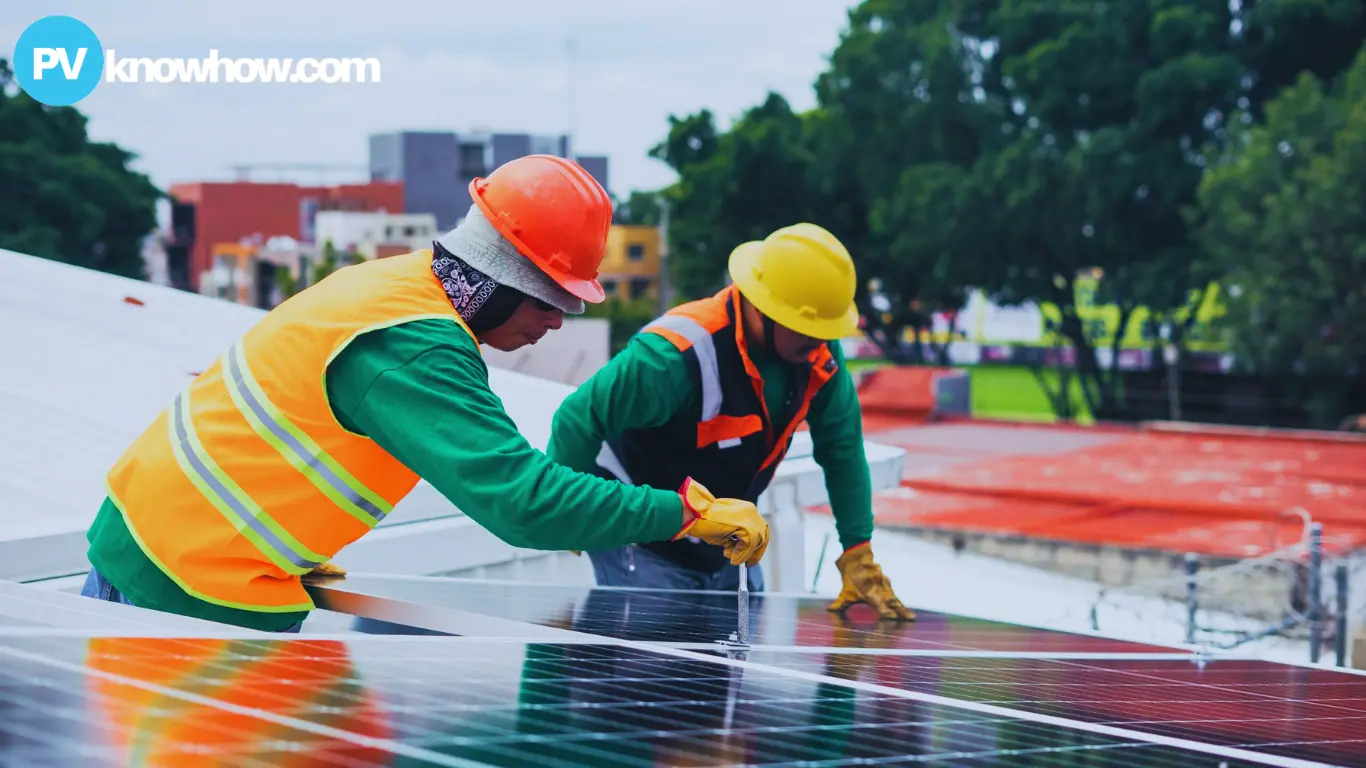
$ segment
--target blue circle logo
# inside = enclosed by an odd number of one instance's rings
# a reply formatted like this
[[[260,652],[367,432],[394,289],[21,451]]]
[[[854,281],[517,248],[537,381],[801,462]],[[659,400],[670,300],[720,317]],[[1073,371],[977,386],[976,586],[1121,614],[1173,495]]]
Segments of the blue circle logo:
[[[15,46],[13,66],[15,76],[22,90],[38,102],[53,106],[69,106],[87,97],[99,83],[104,67],[104,53],[99,39],[89,26],[73,17],[54,15],[45,17],[31,24],[20,36]]]

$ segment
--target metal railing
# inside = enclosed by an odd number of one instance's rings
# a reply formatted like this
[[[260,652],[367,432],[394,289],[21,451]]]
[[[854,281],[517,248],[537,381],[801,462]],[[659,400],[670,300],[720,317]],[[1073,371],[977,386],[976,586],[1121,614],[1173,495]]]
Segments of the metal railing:
[[[1299,542],[1260,556],[1212,566],[1200,555],[1188,552],[1184,559],[1184,573],[1101,589],[1090,605],[1091,629],[1102,631],[1102,613],[1136,615],[1146,622],[1184,622],[1184,643],[1224,651],[1275,637],[1307,644],[1310,663],[1319,663],[1326,647],[1331,649],[1338,667],[1348,665],[1353,624],[1359,625],[1366,606],[1353,606],[1351,586],[1355,576],[1366,574],[1366,558],[1344,555],[1330,561],[1325,555],[1323,524],[1311,520],[1302,510],[1290,510],[1306,523]]]

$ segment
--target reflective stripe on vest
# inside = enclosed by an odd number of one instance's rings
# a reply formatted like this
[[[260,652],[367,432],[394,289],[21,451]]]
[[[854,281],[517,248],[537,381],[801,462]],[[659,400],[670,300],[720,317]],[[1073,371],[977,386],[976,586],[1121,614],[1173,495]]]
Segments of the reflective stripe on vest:
[[[285,572],[303,574],[326,561],[326,557],[312,552],[294,538],[241,489],[213,460],[204,449],[187,414],[189,394],[187,390],[176,396],[172,406],[172,416],[169,421],[172,426],[171,441],[182,470],[203,496],[231,522],[236,530],[249,538],[261,552]]]
[[[722,410],[723,393],[715,345],[711,333],[695,320],[681,315],[666,314],[646,325],[644,331],[653,328],[661,328],[678,334],[689,342],[697,355],[701,376],[702,400],[701,417],[698,421],[706,422],[718,416]]]
[[[392,506],[358,481],[311,439],[288,420],[264,393],[252,375],[240,342],[234,343],[223,359],[229,392],[238,408],[256,432],[307,478],[311,483],[352,516],[370,526],[377,524],[392,510]]]

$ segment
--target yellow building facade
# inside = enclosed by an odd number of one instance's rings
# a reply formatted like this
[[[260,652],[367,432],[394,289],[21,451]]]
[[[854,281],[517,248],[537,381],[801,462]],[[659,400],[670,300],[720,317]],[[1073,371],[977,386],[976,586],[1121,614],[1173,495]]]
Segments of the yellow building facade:
[[[609,233],[605,255],[599,271],[599,279],[608,296],[627,300],[645,297],[657,298],[659,289],[660,261],[660,241],[659,230],[653,226],[631,225],[613,225]]]

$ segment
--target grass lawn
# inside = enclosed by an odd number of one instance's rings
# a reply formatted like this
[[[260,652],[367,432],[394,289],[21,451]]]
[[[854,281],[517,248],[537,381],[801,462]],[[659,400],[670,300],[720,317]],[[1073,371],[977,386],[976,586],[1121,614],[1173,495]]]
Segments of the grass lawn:
[[[990,418],[1026,421],[1053,422],[1057,420],[1047,397],[1030,368],[1017,366],[988,365],[984,366],[962,366],[971,376],[971,408],[974,416]],[[1079,385],[1074,377],[1071,396],[1083,415],[1077,420],[1081,423],[1091,423],[1092,419],[1086,411]],[[874,360],[851,360],[847,362],[851,372],[884,366],[885,362]],[[1055,390],[1060,385],[1057,370],[1048,369],[1043,372],[1048,385]]]

